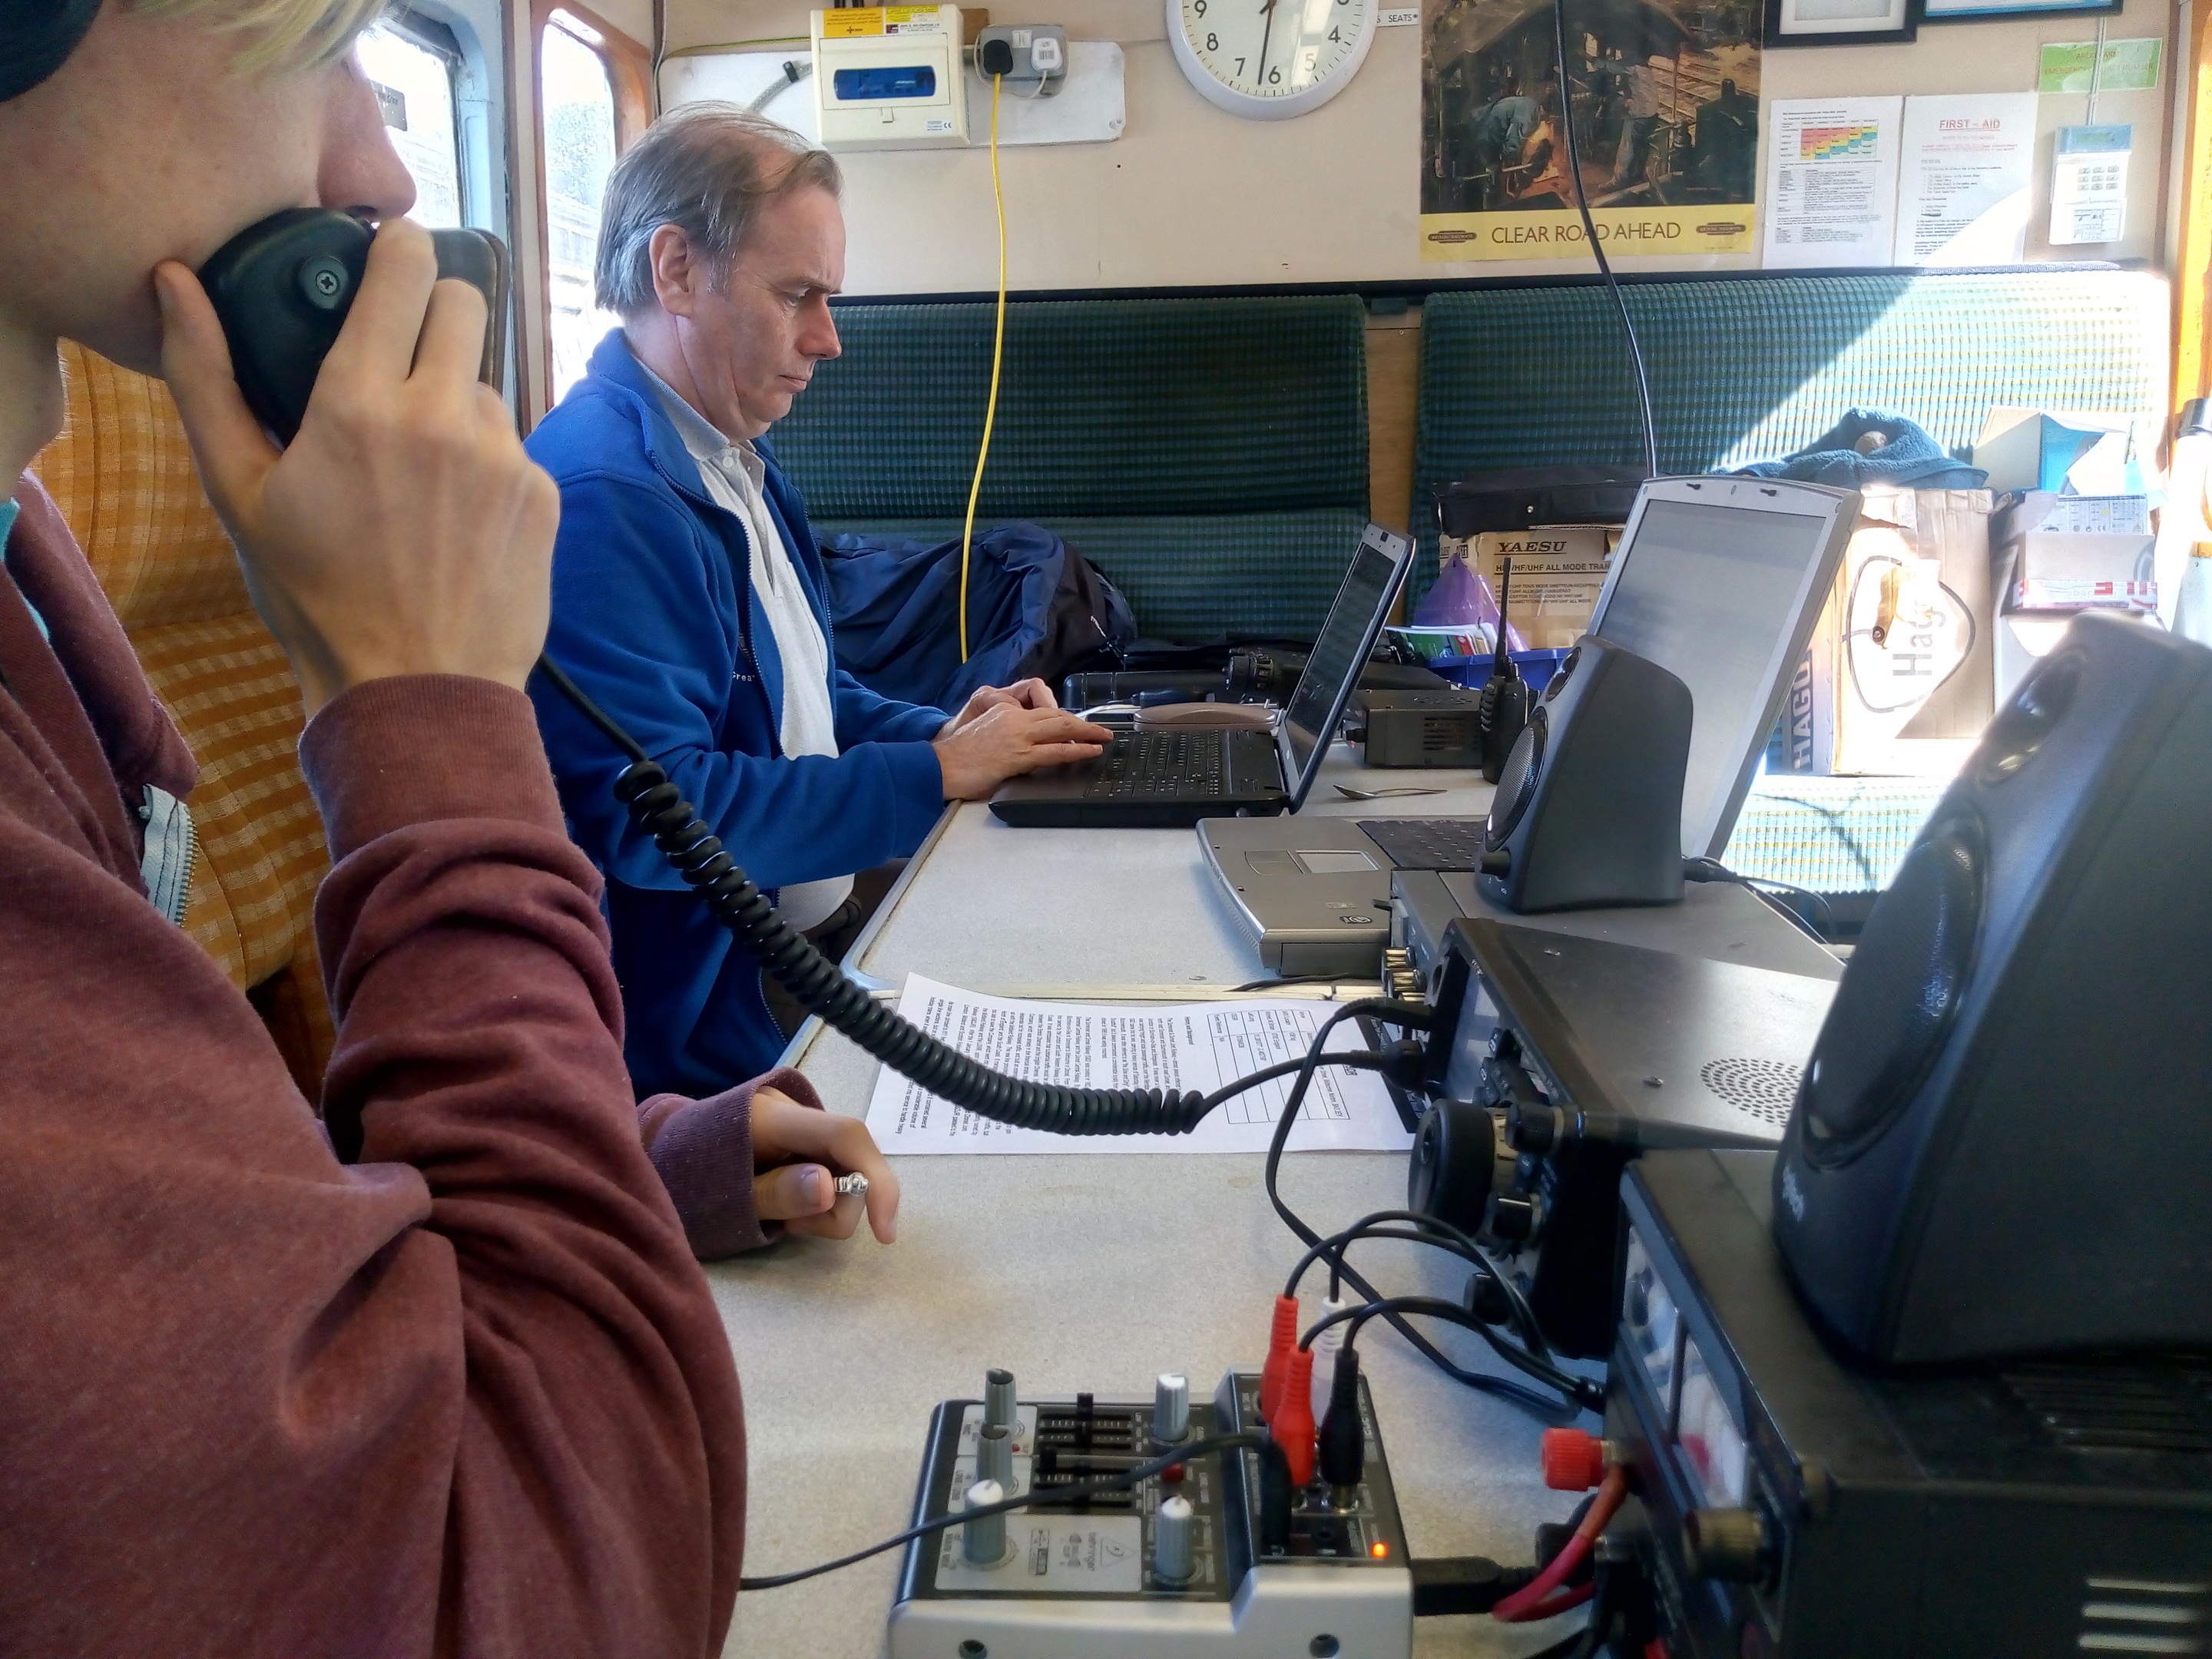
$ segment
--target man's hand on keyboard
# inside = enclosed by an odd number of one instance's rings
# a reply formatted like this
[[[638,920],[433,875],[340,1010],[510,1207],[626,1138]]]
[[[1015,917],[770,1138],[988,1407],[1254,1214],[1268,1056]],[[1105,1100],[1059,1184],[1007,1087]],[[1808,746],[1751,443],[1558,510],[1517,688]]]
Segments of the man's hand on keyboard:
[[[1005,687],[981,687],[973,693],[964,707],[941,728],[939,737],[949,737],[995,708],[1006,706],[1048,710],[1058,708],[1054,695],[1044,679],[1032,677]]]
[[[1047,766],[1095,759],[1112,738],[1110,731],[1055,708],[1030,708],[1006,701],[967,718],[933,744],[940,763],[945,799],[985,800],[1006,780]]]

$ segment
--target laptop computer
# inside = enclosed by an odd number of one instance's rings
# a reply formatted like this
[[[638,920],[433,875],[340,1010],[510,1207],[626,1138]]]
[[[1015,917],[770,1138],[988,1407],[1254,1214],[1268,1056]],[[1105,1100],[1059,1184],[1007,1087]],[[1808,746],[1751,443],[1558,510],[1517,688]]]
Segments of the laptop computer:
[[[1649,481],[1639,493],[1586,631],[1628,647],[1671,670],[1691,688],[1695,714],[1683,799],[1683,848],[1686,857],[1723,854],[1772,726],[1857,520],[1856,494],[1817,484],[1752,477],[1708,476]],[[1485,821],[1480,817],[1354,820],[1339,817],[1276,824],[1206,820],[1198,827],[1203,853],[1270,969],[1281,973],[1373,973],[1388,936],[1389,912],[1375,908],[1395,869],[1473,870],[1480,860]]]
[[[1143,730],[1120,734],[1096,760],[1041,769],[1003,784],[989,802],[993,814],[1009,824],[1027,827],[1189,827],[1209,817],[1294,814],[1308,798],[1351,695],[1410,568],[1413,550],[1407,540],[1370,523],[1365,530],[1304,670],[1273,728]]]

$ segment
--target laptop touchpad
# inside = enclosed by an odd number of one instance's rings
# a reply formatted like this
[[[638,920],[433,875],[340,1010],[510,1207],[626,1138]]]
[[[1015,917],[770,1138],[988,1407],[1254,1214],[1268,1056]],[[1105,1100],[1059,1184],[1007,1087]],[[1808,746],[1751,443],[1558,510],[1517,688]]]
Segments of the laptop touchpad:
[[[1305,874],[1318,876],[1364,873],[1376,872],[1378,867],[1372,859],[1363,851],[1295,851],[1291,856]]]

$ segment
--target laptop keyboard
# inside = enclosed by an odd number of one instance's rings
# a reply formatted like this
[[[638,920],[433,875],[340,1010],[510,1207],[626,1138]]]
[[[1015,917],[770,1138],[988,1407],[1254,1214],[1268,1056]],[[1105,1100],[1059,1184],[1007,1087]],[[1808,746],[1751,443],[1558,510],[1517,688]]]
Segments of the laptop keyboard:
[[[1360,821],[1358,825],[1399,870],[1461,872],[1479,870],[1486,842],[1486,821],[1480,817]]]
[[[1093,766],[1095,770],[1083,793],[1085,799],[1130,800],[1219,797],[1228,793],[1227,735],[1218,729],[1197,731],[1151,731],[1118,735]]]

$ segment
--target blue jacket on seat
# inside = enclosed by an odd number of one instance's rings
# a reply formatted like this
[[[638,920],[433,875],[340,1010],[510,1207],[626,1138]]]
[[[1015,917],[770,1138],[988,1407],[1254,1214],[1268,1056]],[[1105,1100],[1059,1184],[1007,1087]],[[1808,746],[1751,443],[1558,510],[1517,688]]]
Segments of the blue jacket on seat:
[[[803,500],[763,441],[767,501],[830,649],[838,757],[783,757],[780,746],[783,672],[770,629],[751,612],[750,539],[738,518],[718,507],[619,329],[594,350],[587,374],[530,436],[526,448],[559,484],[562,515],[555,553],[549,655],[659,764],[762,888],[854,873],[914,851],[943,811],[942,774],[930,743],[947,718],[942,710],[884,699],[836,667],[826,580]],[[607,877],[606,909],[624,1002],[627,1062],[638,1092],[713,1093],[770,1068],[783,1046],[754,964],[628,816],[611,790],[627,760],[552,690],[533,678],[530,690],[573,836]]]

